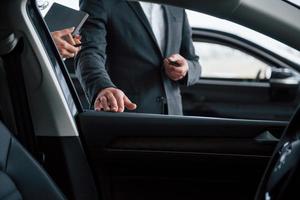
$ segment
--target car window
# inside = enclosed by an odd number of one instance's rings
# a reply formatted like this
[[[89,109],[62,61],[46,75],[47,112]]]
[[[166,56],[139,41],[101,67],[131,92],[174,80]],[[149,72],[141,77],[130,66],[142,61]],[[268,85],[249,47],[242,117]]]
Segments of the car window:
[[[200,57],[200,61],[202,66],[202,77],[207,78],[235,79],[240,79],[261,80],[268,79],[268,72],[270,69],[269,65],[250,55],[232,47],[227,46],[219,44],[204,42],[194,42],[195,49],[197,53]]]
[[[251,42],[269,50],[278,55],[287,59],[296,64],[300,64],[300,51],[295,49],[272,38],[251,29],[227,20],[222,19],[205,14],[189,10],[187,10],[188,17],[191,27],[196,28],[206,29],[219,31],[227,33],[238,36],[238,37],[243,38]]]

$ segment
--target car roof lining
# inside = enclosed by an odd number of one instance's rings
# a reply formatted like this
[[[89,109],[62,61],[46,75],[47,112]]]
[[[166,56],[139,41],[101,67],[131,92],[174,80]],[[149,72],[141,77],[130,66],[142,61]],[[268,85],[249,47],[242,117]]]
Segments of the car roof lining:
[[[300,48],[300,36],[299,38],[300,30],[300,23],[297,22],[300,18],[300,10],[293,6],[285,2],[278,0],[269,1],[253,0],[243,0],[238,8],[233,12],[231,19],[234,21],[247,26],[259,32],[261,32],[273,38],[283,42],[286,44],[299,50]],[[284,13],[281,15],[277,13]]]
[[[174,5],[205,13],[217,17],[229,20],[248,27],[269,36],[290,46],[299,50],[300,50],[300,23],[296,23],[300,18],[300,14],[299,9],[284,1],[278,0],[265,1],[259,0],[228,0],[224,1],[214,0],[142,0],[145,1]],[[284,13],[281,15],[277,14],[279,13]]]

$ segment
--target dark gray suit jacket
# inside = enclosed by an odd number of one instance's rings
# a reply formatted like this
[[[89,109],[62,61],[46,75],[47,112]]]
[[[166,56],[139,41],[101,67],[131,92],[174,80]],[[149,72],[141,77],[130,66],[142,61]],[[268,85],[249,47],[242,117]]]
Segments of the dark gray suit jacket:
[[[179,83],[189,85],[196,83],[200,76],[201,69],[192,43],[190,27],[184,9],[170,6],[164,6],[166,18],[167,30],[167,39],[166,50],[162,53],[156,41],[154,34],[148,21],[139,3],[119,0],[82,0],[80,5],[81,9],[90,15],[88,20],[81,30],[82,42],[88,42],[88,45],[83,45],[81,50],[76,58],[76,72],[92,103],[99,91],[108,87],[116,87],[122,90],[138,107],[134,112],[153,113],[163,113],[165,101],[167,104],[168,114],[178,115],[182,114],[182,106]],[[187,77],[179,82],[173,81],[167,77],[163,69],[163,59],[175,53],[179,53],[188,60],[189,70]]]

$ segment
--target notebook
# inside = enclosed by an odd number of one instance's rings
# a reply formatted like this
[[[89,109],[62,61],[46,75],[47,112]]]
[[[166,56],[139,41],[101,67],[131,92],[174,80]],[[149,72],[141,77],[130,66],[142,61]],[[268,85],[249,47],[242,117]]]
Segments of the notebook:
[[[70,8],[54,2],[44,18],[48,27],[50,31],[51,32],[60,30],[72,27],[76,27],[72,35],[76,35],[79,34],[79,31],[82,26],[87,19],[89,15],[87,13]]]

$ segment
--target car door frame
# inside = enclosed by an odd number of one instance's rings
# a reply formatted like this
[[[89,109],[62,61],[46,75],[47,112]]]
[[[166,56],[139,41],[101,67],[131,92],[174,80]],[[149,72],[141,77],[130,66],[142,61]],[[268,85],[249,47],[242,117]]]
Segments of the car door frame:
[[[218,114],[217,110],[210,109],[204,102],[200,106],[200,101],[212,98],[204,96],[195,97],[197,86],[199,91],[203,92],[209,89],[211,94],[218,98],[218,96],[222,95],[222,85],[226,91],[229,91],[226,95],[230,93],[230,88],[236,88],[240,93],[241,99],[236,106],[242,105],[243,102],[251,104],[251,100],[258,105],[260,100],[263,103],[277,104],[288,105],[292,105],[292,107],[286,107],[289,113],[274,113],[274,117],[272,118],[272,113],[268,114],[264,114],[269,117],[264,119],[265,115],[261,115],[261,118],[254,118],[259,116],[251,115],[251,108],[249,108],[249,119],[262,119],[271,120],[274,118],[276,120],[285,120],[287,121],[292,114],[292,109],[297,107],[296,103],[300,96],[298,92],[293,101],[289,99],[278,99],[278,93],[274,93],[274,88],[271,79],[267,80],[257,80],[216,78],[201,77],[196,86],[192,86],[191,88],[196,88],[194,92],[190,89],[186,87],[182,86],[184,109],[185,114],[190,115],[195,115],[199,116],[202,113],[202,116],[219,117],[221,116],[233,118],[242,118],[246,117],[238,112],[234,113],[230,113],[230,108],[227,109],[229,113],[226,113],[226,108]],[[234,34],[218,30],[203,28],[193,28],[193,38],[194,42],[204,42],[221,45],[241,51],[271,66],[291,69],[294,74],[299,74],[299,66],[291,61],[261,46]],[[223,100],[227,102],[230,101],[234,102],[234,97],[238,100],[237,96],[232,95],[232,97],[224,97]],[[199,105],[189,106],[193,104],[190,99],[199,99]],[[195,106],[203,110],[203,112],[192,111]],[[215,88],[216,91],[214,95],[213,90],[208,88]],[[260,94],[265,102],[258,98]],[[222,105],[215,105],[216,109]],[[277,114],[279,118],[275,118]],[[220,101],[219,103],[224,103]]]

